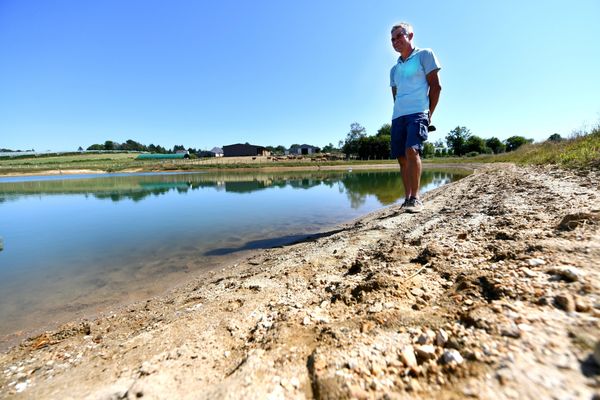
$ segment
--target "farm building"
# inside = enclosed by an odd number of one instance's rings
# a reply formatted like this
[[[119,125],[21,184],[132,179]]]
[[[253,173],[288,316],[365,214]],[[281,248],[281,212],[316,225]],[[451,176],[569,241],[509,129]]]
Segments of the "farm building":
[[[288,150],[288,154],[299,155],[307,155],[314,154],[320,152],[320,148],[311,145],[305,144],[298,146],[293,146]]]
[[[264,147],[255,145],[247,144],[241,144],[240,143],[236,144],[223,146],[223,154],[225,157],[244,156],[267,156],[271,153]]]
[[[224,153],[222,148],[216,147],[215,147],[209,151],[215,154],[213,155],[216,157],[223,157]]]

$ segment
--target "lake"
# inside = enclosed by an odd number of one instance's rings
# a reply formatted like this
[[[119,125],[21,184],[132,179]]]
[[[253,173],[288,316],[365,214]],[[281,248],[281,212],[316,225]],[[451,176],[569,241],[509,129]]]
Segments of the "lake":
[[[0,267],[0,342],[30,331],[106,310],[112,306],[155,296],[184,281],[189,274],[216,267],[246,256],[254,250],[288,244],[404,199],[398,169],[368,171],[219,172],[114,174],[37,177],[4,177],[0,181]],[[422,192],[427,191],[465,176],[468,171],[424,169],[422,180]]]

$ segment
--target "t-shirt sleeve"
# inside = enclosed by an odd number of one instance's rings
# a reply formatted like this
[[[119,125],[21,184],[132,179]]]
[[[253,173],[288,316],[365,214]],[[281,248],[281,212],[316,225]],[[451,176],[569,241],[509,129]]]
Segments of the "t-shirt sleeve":
[[[395,87],[397,86],[395,82],[394,81],[394,74],[396,66],[395,65],[391,68],[390,73],[390,85],[391,87]]]
[[[431,49],[425,49],[421,54],[421,63],[424,69],[426,75],[433,71],[441,69],[441,66],[437,58],[434,53]]]

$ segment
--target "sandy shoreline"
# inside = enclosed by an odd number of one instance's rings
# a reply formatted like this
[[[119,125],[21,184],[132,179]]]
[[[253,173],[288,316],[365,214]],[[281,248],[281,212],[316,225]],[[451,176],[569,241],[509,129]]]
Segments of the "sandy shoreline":
[[[427,194],[425,212],[414,215],[401,213],[395,205],[302,243],[256,252],[248,259],[199,276],[165,295],[133,304],[91,321],[76,322],[27,340],[0,357],[0,397],[38,398],[330,398],[456,398],[476,396],[483,398],[589,398],[600,392],[600,369],[592,358],[600,330],[600,193],[597,173],[581,176],[559,170],[495,165]]]

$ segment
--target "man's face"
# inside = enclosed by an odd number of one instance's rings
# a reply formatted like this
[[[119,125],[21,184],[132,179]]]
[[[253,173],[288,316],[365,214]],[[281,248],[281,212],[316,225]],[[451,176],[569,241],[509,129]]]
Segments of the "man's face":
[[[408,34],[401,28],[397,28],[392,32],[391,39],[393,47],[399,53],[408,46],[410,48],[410,38]]]

